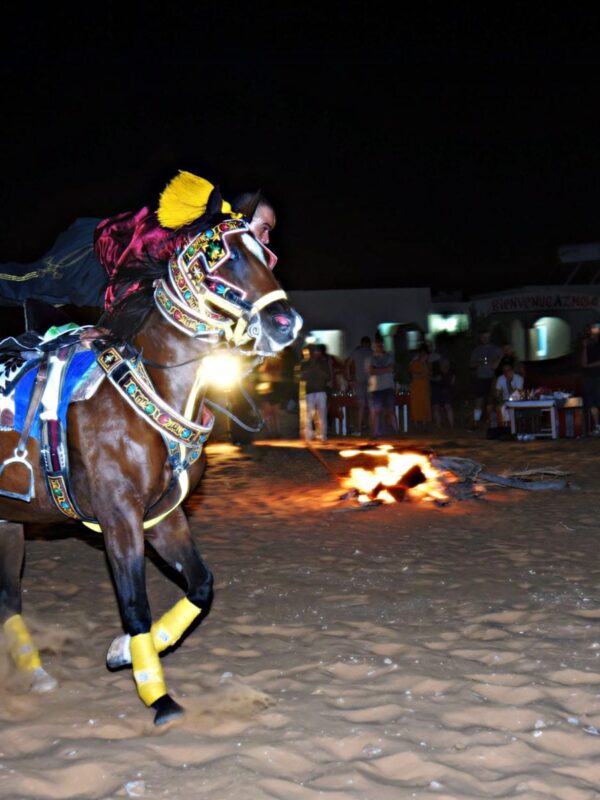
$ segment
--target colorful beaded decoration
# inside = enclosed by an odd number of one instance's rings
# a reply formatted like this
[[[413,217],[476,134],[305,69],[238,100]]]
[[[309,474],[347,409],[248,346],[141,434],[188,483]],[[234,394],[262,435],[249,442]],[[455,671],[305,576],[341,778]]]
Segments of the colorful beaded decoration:
[[[63,476],[52,477],[48,476],[48,483],[53,500],[63,514],[73,519],[79,520],[80,516],[75,510],[74,505],[69,496],[67,485]]]
[[[98,363],[104,370],[113,384],[128,401],[133,408],[168,439],[174,440],[188,448],[193,448],[203,443],[212,428],[212,421],[210,426],[198,425],[182,417],[165,403],[154,391],[145,370],[139,361],[134,362],[125,358],[115,347],[109,347],[98,356]]]

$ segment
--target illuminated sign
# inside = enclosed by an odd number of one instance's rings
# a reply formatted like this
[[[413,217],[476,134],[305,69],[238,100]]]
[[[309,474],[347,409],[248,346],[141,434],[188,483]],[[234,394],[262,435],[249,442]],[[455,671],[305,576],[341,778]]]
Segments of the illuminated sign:
[[[523,312],[530,311],[567,310],[581,310],[596,309],[600,304],[600,296],[591,294],[581,294],[546,292],[540,292],[497,297],[474,302],[479,313]]]

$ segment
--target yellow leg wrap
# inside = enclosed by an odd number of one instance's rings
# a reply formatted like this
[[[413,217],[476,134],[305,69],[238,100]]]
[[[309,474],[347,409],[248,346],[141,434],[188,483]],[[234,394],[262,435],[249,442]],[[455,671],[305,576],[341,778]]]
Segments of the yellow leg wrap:
[[[9,651],[18,669],[25,672],[30,672],[42,666],[38,650],[34,645],[28,630],[22,617],[19,613],[8,619],[4,624],[3,628],[8,641]]]
[[[201,609],[184,597],[179,601],[156,622],[152,626],[151,630],[153,642],[156,650],[160,653],[178,641],[182,635],[201,612]]]
[[[162,667],[152,639],[152,633],[134,635],[131,639],[131,651],[133,674],[139,695],[142,701],[148,706],[167,693]]]

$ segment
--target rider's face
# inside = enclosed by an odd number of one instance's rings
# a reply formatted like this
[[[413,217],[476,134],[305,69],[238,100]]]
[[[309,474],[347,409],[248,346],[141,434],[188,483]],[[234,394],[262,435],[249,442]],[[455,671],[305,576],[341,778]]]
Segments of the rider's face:
[[[259,204],[253,216],[249,226],[252,232],[257,239],[264,244],[268,246],[270,239],[270,232],[274,229],[276,220],[274,211],[268,206]]]

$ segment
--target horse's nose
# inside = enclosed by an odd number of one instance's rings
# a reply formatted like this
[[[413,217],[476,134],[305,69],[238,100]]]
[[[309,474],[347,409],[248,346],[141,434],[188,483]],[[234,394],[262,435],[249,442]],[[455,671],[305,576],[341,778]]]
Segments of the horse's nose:
[[[290,314],[279,312],[272,315],[272,320],[276,328],[283,332],[287,332],[291,329],[293,322],[293,311]]]

